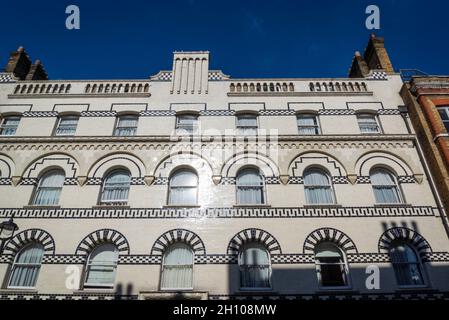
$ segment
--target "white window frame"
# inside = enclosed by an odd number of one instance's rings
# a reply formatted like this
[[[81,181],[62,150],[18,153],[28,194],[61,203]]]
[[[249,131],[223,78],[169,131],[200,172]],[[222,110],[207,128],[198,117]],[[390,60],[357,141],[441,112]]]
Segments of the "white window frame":
[[[438,106],[437,108],[442,122],[443,122],[444,127],[445,127],[447,132],[449,133],[449,120],[444,120],[441,116],[441,113],[445,113],[446,117],[449,119],[449,106]]]
[[[160,279],[160,286],[159,286],[161,291],[191,291],[194,289],[195,277],[194,269],[195,263],[195,253],[193,249],[187,244],[185,243],[176,242],[172,244],[171,244],[164,253],[163,256],[161,268]],[[192,264],[190,265],[169,265],[172,266],[178,267],[183,266],[191,266],[192,280],[192,287],[180,288],[163,287],[163,284],[164,270],[166,266],[165,262],[167,251],[171,246],[183,246],[189,248],[189,249],[192,254]]]
[[[199,124],[199,116],[195,114],[189,114],[180,114],[176,116],[176,124],[175,129],[178,134],[186,133],[190,135],[196,134],[198,132]],[[193,125],[189,125],[182,123],[183,118],[184,119],[188,119],[193,120]]]
[[[170,175],[169,179],[168,190],[167,205],[170,206],[196,206],[198,205],[199,185],[199,176],[195,170],[188,168],[179,168],[181,169],[174,170],[172,174]],[[172,203],[172,189],[193,189],[195,188],[196,189],[195,198],[195,202],[191,204],[176,204]],[[172,178],[177,174],[184,171],[184,172],[188,172],[196,176],[197,181],[196,186],[173,186],[172,183]]]
[[[253,241],[243,245],[243,246],[239,252],[238,256],[239,276],[239,289],[242,291],[270,291],[273,289],[272,284],[272,268],[271,255],[269,251],[263,244]],[[269,286],[265,287],[246,287],[242,286],[242,272],[247,272],[242,270],[242,268],[246,268],[250,265],[245,265],[242,262],[242,256],[245,250],[252,246],[257,247],[262,249],[266,251],[268,258],[268,265],[262,265],[263,267],[267,267],[269,272],[268,273]],[[255,266],[260,266],[259,264]]]
[[[57,206],[60,202],[61,198],[60,197],[64,186],[64,182],[61,186],[47,186],[43,187],[42,184],[45,179],[53,173],[62,173],[64,176],[64,180],[65,178],[65,174],[64,170],[60,169],[51,169],[44,173],[39,179],[38,184],[33,194],[31,205],[36,206]],[[36,203],[39,192],[44,189],[47,190],[51,189],[52,190],[58,190],[59,188],[59,195],[58,200],[56,204],[48,204],[50,205]]]
[[[114,131],[114,136],[123,137],[129,137],[136,136],[138,127],[138,123],[139,117],[136,115],[132,115],[126,114],[128,115],[122,115],[117,117],[116,125]],[[131,119],[135,120],[135,126],[129,126],[121,125],[122,120],[126,120],[127,119]],[[133,129],[133,134],[131,135],[121,135],[117,134],[119,133],[121,129]]]
[[[115,205],[119,204],[121,205],[125,205],[128,203],[129,199],[129,195],[131,188],[131,175],[129,171],[125,169],[120,168],[109,171],[106,175],[102,184],[100,198],[100,204],[103,205]],[[127,174],[129,178],[129,183],[127,184],[128,188],[128,197],[127,199],[123,199],[105,200],[103,198],[105,193],[104,192],[106,188],[107,180],[110,176],[118,172],[122,172]],[[123,185],[126,183],[120,183]],[[114,187],[117,188],[121,188],[119,187]]]
[[[259,126],[259,118],[257,114],[247,113],[244,113],[236,115],[236,122],[237,134],[247,136],[254,136],[258,134]],[[239,124],[240,120],[244,118],[254,118],[256,122],[256,125],[252,126],[244,126]],[[251,129],[251,133],[244,132]]]
[[[403,204],[405,203],[404,198],[404,196],[400,187],[399,182],[395,174],[388,169],[381,167],[375,167],[371,169],[370,174],[370,178],[373,191],[374,197],[375,200],[377,205],[398,205]],[[396,190],[398,198],[398,202],[394,203],[382,203],[377,201],[375,190],[376,189],[380,188],[381,186],[386,187],[394,187]],[[394,184],[388,185],[376,185],[372,183],[371,177],[374,171],[380,171],[391,176],[394,182]]]
[[[45,255],[45,250],[42,244],[36,242],[25,245],[16,255],[9,276],[7,288],[10,289],[35,289],[36,285],[29,287],[31,286],[11,286],[10,284],[12,280],[12,277],[17,266],[24,267],[33,267],[38,269],[35,281],[35,284],[37,284],[39,277],[41,269],[42,263],[42,261]],[[17,260],[23,252],[23,251],[27,249],[32,246],[40,246],[42,249],[42,255],[41,259],[39,263],[18,263]]]
[[[89,283],[87,282],[90,269],[92,265],[92,260],[91,262],[92,255],[102,244],[96,245],[90,253],[87,260],[85,272],[84,273],[83,288],[114,288],[115,284],[116,275],[118,267],[118,262],[119,256],[118,249],[114,244],[110,243],[103,243],[105,244],[109,244],[114,246],[116,251],[117,259],[116,261],[108,265],[109,264],[103,264],[100,266],[112,267],[114,271],[114,282],[109,284],[101,284]]]
[[[2,117],[0,124],[0,136],[8,137],[9,136],[15,136],[16,133],[20,123],[21,117],[19,116],[7,116],[3,118]],[[4,134],[4,131],[8,129],[14,129],[14,133],[12,134]],[[13,125],[8,125],[8,123],[7,122],[11,120],[17,120],[17,124]]]
[[[250,167],[244,167],[239,170],[237,174],[236,181],[236,204],[239,205],[243,206],[260,205],[264,205],[267,203],[267,199],[266,184],[264,175],[262,174],[258,168]],[[261,190],[262,196],[262,202],[260,203],[240,203],[239,200],[239,193],[241,188],[249,188]],[[245,185],[239,184],[239,176],[242,172],[247,170],[251,170],[257,173],[258,175],[261,179],[261,185],[258,186],[254,185]]]
[[[79,119],[79,116],[63,116],[58,119],[58,123],[54,133],[55,136],[74,136],[76,133],[77,128]],[[76,120],[76,124],[67,125],[63,125],[63,127],[74,129],[72,133],[58,133],[58,131],[65,120]]]
[[[298,133],[300,135],[320,135],[321,133],[321,129],[318,116],[316,114],[310,113],[299,113],[301,114],[297,114],[296,119],[297,123]],[[314,125],[301,125],[299,122],[301,118],[307,119],[313,119],[314,123]],[[301,133],[301,128],[305,128],[308,129],[313,128],[315,133],[311,134],[307,134]]]
[[[332,179],[332,176],[329,174],[323,169],[315,167],[309,167],[311,168],[306,168],[304,171],[303,178],[304,184],[304,194],[306,202],[307,205],[312,206],[317,206],[324,205],[322,206],[330,205],[334,205],[337,203],[336,198],[336,196]],[[330,191],[332,199],[332,202],[328,203],[308,203],[307,200],[307,194],[306,190],[311,189],[318,188],[322,188],[326,185],[307,185],[305,179],[306,175],[310,172],[314,172],[313,171],[319,172],[325,176],[326,177],[329,184],[326,187],[328,187]]]
[[[321,290],[340,290],[349,289],[352,287],[351,284],[350,271],[349,266],[345,252],[337,245],[328,241],[327,244],[334,246],[339,252],[343,261],[338,263],[323,263],[319,262],[316,256],[317,255],[316,251],[314,257],[315,263],[315,267],[319,288]],[[325,286],[322,284],[321,267],[323,265],[337,265],[342,266],[345,273],[346,284],[341,286]],[[319,248],[320,243],[316,246]]]
[[[359,113],[355,116],[357,117],[357,121],[361,134],[368,135],[380,134],[382,133],[382,129],[379,122],[377,115],[370,113]],[[376,125],[376,131],[370,132],[365,132],[362,130],[362,126],[369,127],[370,123],[366,121],[360,121],[363,119],[369,119],[374,121],[371,121],[371,125],[371,126]]]

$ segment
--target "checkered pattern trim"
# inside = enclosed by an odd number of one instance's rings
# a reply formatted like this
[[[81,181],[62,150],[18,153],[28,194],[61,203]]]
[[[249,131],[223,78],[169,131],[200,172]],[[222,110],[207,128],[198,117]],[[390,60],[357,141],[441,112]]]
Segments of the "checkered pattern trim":
[[[114,111],[82,111],[80,115],[82,116],[80,117],[115,117],[117,113]]]
[[[157,256],[151,255],[122,255],[124,256],[119,256],[118,264],[130,265],[151,264],[161,264],[162,262],[162,256],[160,255],[155,255]]]
[[[103,179],[100,177],[88,177],[87,180],[86,184],[89,185],[101,185],[103,183]]]
[[[134,185],[143,185],[145,184],[144,177],[131,177],[131,183],[129,184]]]
[[[76,178],[65,178],[64,183],[64,185],[69,185],[74,186],[78,185],[78,182]]]
[[[280,255],[272,255],[271,258],[271,262],[274,264],[306,264],[315,263],[315,260],[314,255],[306,254],[284,254]]]
[[[170,116],[174,116],[176,115],[176,111],[172,110],[146,110],[140,112],[140,116],[148,116],[161,117]]]
[[[274,176],[272,177],[265,177],[265,183],[269,185],[274,184],[279,184],[281,183],[279,177],[274,177]]]
[[[56,255],[44,256],[44,257],[42,261],[42,264],[85,264],[86,262],[86,257],[84,256],[80,256],[64,254],[58,254],[60,255]]]
[[[220,185],[235,185],[236,183],[236,178],[234,177],[223,177],[220,182]]]
[[[9,300],[59,300],[57,301],[66,300],[71,300],[75,301],[82,300],[114,300],[118,299],[123,300],[137,300],[139,296],[135,295],[104,294],[95,293],[89,294],[45,294],[29,293],[9,291],[6,293],[0,294],[0,300],[4,301]]]
[[[295,115],[295,111],[293,110],[289,110],[281,109],[279,110],[260,110],[259,113],[260,116],[293,116]]]
[[[332,183],[335,184],[348,184],[349,182],[348,178],[344,176],[334,176],[336,177],[332,177]]]
[[[208,74],[208,80],[211,81],[219,81],[224,79],[228,79],[228,77],[224,77],[223,73],[220,71],[210,71]]]
[[[17,82],[13,79],[12,74],[8,73],[0,73],[0,83],[10,83]]]
[[[14,215],[15,218],[30,219],[38,218],[43,219],[114,219],[181,219],[204,218],[321,218],[325,217],[334,218],[367,217],[428,217],[435,216],[438,210],[431,207],[332,207],[325,207],[259,208],[183,208],[70,208],[0,208],[0,218],[6,219]]]
[[[348,263],[386,263],[390,262],[390,259],[388,254],[378,253],[360,253],[358,254],[348,254],[347,257]]]
[[[10,178],[0,178],[0,185],[11,185],[12,183],[12,179]]]
[[[355,114],[355,110],[349,109],[321,109],[317,112],[319,112],[319,115],[351,115]]]
[[[238,257],[234,255],[228,256],[230,255],[218,254],[211,254],[209,255],[195,256],[195,264],[234,264],[238,263]]]
[[[22,178],[20,182],[20,185],[33,185],[31,186],[37,185],[38,181],[38,179],[36,178]]]
[[[203,110],[201,111],[200,112],[200,116],[233,116],[235,115],[235,111],[233,110]]]
[[[377,112],[378,115],[400,115],[400,113],[399,109],[379,109]]]
[[[359,184],[369,184],[371,183],[370,176],[358,176],[356,180],[356,183]]]
[[[416,183],[416,179],[412,176],[399,176],[398,178],[398,182],[400,183],[407,184],[411,184]]]
[[[156,177],[153,184],[156,185],[168,185],[169,181],[169,178],[167,177]]]
[[[158,81],[171,81],[172,79],[172,72],[170,71],[163,71],[165,72],[160,72],[157,78]]]
[[[422,257],[423,261],[428,262],[445,262],[449,261],[449,252],[425,252]]]
[[[293,176],[294,177],[290,176],[288,180],[288,184],[303,184],[304,182],[303,177]]]
[[[9,264],[13,262],[14,261],[14,257],[13,255],[3,254],[1,255],[0,256],[0,264]]]
[[[372,73],[366,77],[366,79],[371,80],[388,80],[387,75],[388,74],[384,71],[372,71]]]
[[[23,117],[56,117],[58,116],[58,112],[48,111],[27,111],[22,114]]]

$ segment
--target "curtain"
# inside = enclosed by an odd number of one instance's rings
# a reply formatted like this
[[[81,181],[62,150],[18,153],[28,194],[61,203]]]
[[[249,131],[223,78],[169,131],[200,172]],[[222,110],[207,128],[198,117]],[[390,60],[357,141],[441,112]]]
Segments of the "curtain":
[[[175,173],[170,179],[170,186],[169,203],[173,205],[193,205],[197,204],[197,196],[198,176],[194,172],[186,170],[182,170]]]
[[[116,270],[118,257],[118,251],[115,245],[111,244],[105,244],[97,247],[92,253],[89,258],[88,265],[86,280],[86,285],[113,286],[115,279]]]
[[[319,134],[319,131],[316,119],[316,117],[312,115],[301,115],[303,116],[298,116],[297,121],[299,134],[304,135],[314,135]]]
[[[175,244],[168,248],[164,256],[161,284],[161,289],[189,289],[193,288],[193,260],[194,256],[190,247],[183,244]]]
[[[419,260],[413,249],[408,246],[404,244],[395,246],[390,250],[390,256],[397,279],[399,285],[422,285],[424,284]]]
[[[75,134],[78,121],[78,118],[75,118],[72,117],[68,118],[61,118],[59,125],[56,132],[57,135],[73,135]]]
[[[270,288],[270,265],[269,256],[267,250],[261,246],[257,245],[249,245],[241,252],[240,260],[241,288]]]
[[[371,173],[370,177],[375,197],[377,203],[382,203],[391,204],[400,203],[399,192],[394,178],[391,174],[384,170],[377,169]]]
[[[42,245],[38,244],[34,244],[26,247],[22,250],[14,263],[9,285],[11,287],[34,287],[36,283],[42,259],[44,252]]]
[[[346,264],[341,252],[339,248],[332,244],[324,243],[319,245],[315,252],[315,257],[317,266],[317,270],[319,277],[320,282],[323,287],[330,286],[332,287],[345,286],[347,285]]]
[[[363,133],[377,133],[379,132],[379,128],[376,120],[374,116],[368,115],[361,115],[359,116],[358,117],[358,122],[360,130]]]
[[[104,183],[102,198],[102,202],[127,202],[129,193],[130,183],[131,178],[127,171],[115,171],[108,175]]]
[[[306,173],[304,177],[305,190],[306,200],[308,204],[330,204],[334,203],[332,191],[328,176],[324,173],[318,170],[313,170]]]
[[[137,117],[120,117],[119,121],[117,126],[115,135],[118,136],[132,136],[136,134],[137,128]]]
[[[56,171],[51,171],[42,177],[37,188],[35,198],[33,204],[38,205],[55,205],[59,203],[60,193],[61,193],[65,178],[64,172],[60,170],[54,170]]]
[[[264,184],[263,179],[259,174],[258,170],[254,169],[245,169],[238,173],[237,182],[237,200],[238,204],[264,204]]]

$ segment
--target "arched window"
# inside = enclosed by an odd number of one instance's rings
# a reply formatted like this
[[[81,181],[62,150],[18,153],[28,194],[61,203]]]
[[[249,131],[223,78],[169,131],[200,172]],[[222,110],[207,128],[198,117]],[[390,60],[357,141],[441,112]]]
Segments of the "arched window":
[[[116,271],[118,259],[118,250],[116,246],[107,242],[106,244],[101,244],[94,248],[89,257],[86,268],[86,273],[84,287],[113,287],[115,281]]]
[[[422,267],[420,259],[413,248],[411,248],[408,244],[399,242],[392,246],[389,253],[392,264],[396,275],[397,281],[400,286],[417,286],[424,285],[424,281],[423,276]]]
[[[315,261],[318,280],[321,287],[346,287],[349,285],[348,278],[348,266],[344,254],[341,249],[332,243],[324,242],[319,244],[315,250]]]
[[[169,196],[168,203],[171,205],[197,205],[198,181],[198,177],[196,173],[191,170],[187,169],[182,169],[177,171],[170,177]]]
[[[102,189],[101,198],[101,204],[120,204],[127,203],[128,199],[129,192],[131,179],[130,175],[128,171],[123,169],[119,169],[111,172],[107,175],[104,181]]]
[[[402,203],[401,198],[399,190],[397,184],[395,176],[387,170],[382,168],[374,168],[370,174],[370,178],[374,193],[375,197],[377,203],[382,204],[391,204]]]
[[[239,254],[240,282],[241,288],[252,289],[264,289],[271,288],[270,277],[271,279],[271,267],[269,254],[265,247],[257,243],[249,243],[243,247]]]
[[[17,255],[13,265],[9,282],[8,287],[11,288],[33,288],[35,287],[41,265],[41,263],[44,253],[44,249],[42,245],[37,243],[33,243],[23,248]]]
[[[65,178],[64,171],[58,169],[49,171],[40,178],[38,185],[36,189],[32,205],[58,205]]]
[[[261,204],[265,204],[265,186],[263,177],[256,168],[246,168],[239,171],[237,177],[237,203],[246,205]]]
[[[165,253],[163,259],[161,281],[161,289],[169,290],[173,289],[180,290],[189,290],[193,289],[193,274],[194,254],[192,250],[188,245],[181,243],[175,243],[168,248]]]
[[[304,184],[306,200],[308,204],[331,204],[335,202],[333,193],[332,184],[330,178],[323,170],[315,168],[305,170],[304,179]]]

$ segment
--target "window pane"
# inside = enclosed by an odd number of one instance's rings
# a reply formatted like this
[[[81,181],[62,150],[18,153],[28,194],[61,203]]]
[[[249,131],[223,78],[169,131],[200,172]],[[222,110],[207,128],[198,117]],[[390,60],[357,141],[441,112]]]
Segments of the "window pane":
[[[198,177],[194,172],[187,170],[176,171],[171,177],[170,180],[169,204],[174,205],[197,205],[197,199]]]
[[[43,176],[40,180],[36,191],[34,200],[33,204],[38,205],[55,205],[59,203],[60,194],[62,190],[65,178],[64,172],[59,170],[54,170],[56,171],[51,171]]]
[[[344,259],[343,254],[339,248],[335,245],[330,243],[322,243],[316,248],[315,252],[315,256],[317,267],[318,277],[320,281],[321,286],[328,286],[332,287],[345,286],[348,284],[347,280],[346,263]]]
[[[377,203],[393,204],[402,202],[400,200],[399,191],[394,178],[392,174],[385,170],[380,169],[376,169],[372,171],[372,172],[370,177],[375,197]]]
[[[320,133],[318,122],[316,116],[312,115],[299,115],[297,118],[298,131],[300,135],[315,135]]]
[[[239,131],[240,134],[256,135],[258,126],[257,123],[257,116],[249,115],[243,115],[237,117],[237,127]]]
[[[193,258],[194,260],[193,252],[189,246],[182,244],[175,244],[168,248],[164,256],[162,275],[161,284],[161,288],[166,289],[189,289],[193,287]]]
[[[102,198],[102,202],[106,203],[108,202],[112,203],[117,202],[127,202],[129,193],[130,184],[131,180],[129,172],[122,170],[118,171],[115,171],[108,175],[104,182]]]
[[[2,124],[0,128],[0,135],[13,135],[15,134],[20,121],[20,118],[18,117],[9,117],[4,119]]]
[[[420,262],[415,252],[412,248],[407,245],[403,244],[394,246],[390,251],[390,258],[392,262],[395,272],[397,279],[399,285],[423,285],[424,283],[422,275]]]
[[[116,268],[118,257],[118,251],[114,244],[105,244],[97,247],[92,253],[89,258],[86,280],[86,285],[113,285],[115,281]]]
[[[78,118],[74,117],[64,117],[66,118],[61,118],[58,127],[56,131],[56,135],[74,135],[76,131],[78,120]]]
[[[322,172],[318,170],[310,170],[312,171],[307,171],[304,177],[304,186],[305,190],[306,200],[308,204],[330,204],[334,203],[333,198],[333,194],[330,182],[328,176]]]
[[[176,128],[180,130],[184,130],[188,132],[189,133],[194,133],[197,129],[198,124],[198,120],[197,116],[191,115],[183,115],[177,117],[177,124]]]
[[[36,283],[42,259],[44,252],[42,245],[38,244],[34,244],[27,247],[22,250],[14,263],[9,285],[11,287],[34,287]]]
[[[137,117],[133,116],[124,116],[119,118],[116,130],[115,131],[115,135],[118,136],[132,136],[136,134],[137,128]]]
[[[362,133],[378,133],[379,131],[379,127],[375,118],[375,116],[369,115],[358,115],[357,118],[359,126],[360,129]]]
[[[243,250],[240,255],[240,271],[241,287],[246,288],[270,288],[270,264],[268,251],[263,247],[259,245],[255,244],[253,245],[247,245]]]
[[[259,173],[257,169],[244,169],[239,172],[237,179],[237,200],[238,204],[264,204],[264,184],[263,179]]]

